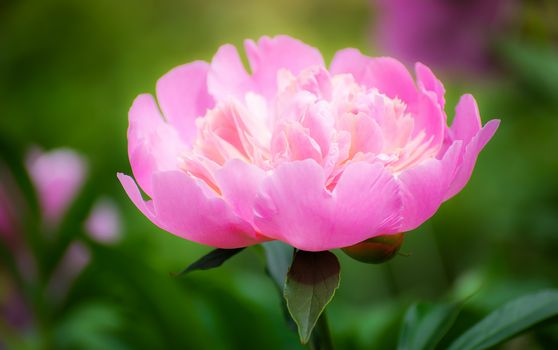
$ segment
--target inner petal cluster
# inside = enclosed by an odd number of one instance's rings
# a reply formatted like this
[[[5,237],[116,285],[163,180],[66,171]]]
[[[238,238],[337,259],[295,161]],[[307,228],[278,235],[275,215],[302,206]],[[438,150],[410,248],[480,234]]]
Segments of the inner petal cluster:
[[[416,130],[413,116],[403,101],[397,98],[391,98],[381,93],[377,89],[359,85],[351,74],[331,75],[324,67],[315,66],[306,69],[296,76],[287,70],[280,70],[277,74],[277,94],[270,100],[250,91],[241,98],[232,97],[219,101],[213,109],[207,111],[206,115],[196,120],[197,135],[191,148],[180,156],[180,167],[189,174],[201,179],[217,192],[218,188],[212,174],[229,160],[238,159],[267,171],[275,168],[284,162],[312,159],[324,168],[327,189],[332,190],[346,167],[353,162],[362,161],[381,164],[390,172],[396,176],[403,171],[438,153],[440,146],[433,143],[433,137],[422,130]]]

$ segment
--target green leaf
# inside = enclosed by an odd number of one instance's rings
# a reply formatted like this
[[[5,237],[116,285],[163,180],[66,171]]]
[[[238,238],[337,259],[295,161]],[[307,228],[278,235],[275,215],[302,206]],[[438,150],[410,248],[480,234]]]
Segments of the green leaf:
[[[280,241],[270,241],[262,244],[265,252],[267,266],[266,268],[268,273],[278,287],[282,290],[285,284],[286,276],[292,261],[293,260],[294,248]]]
[[[447,332],[455,320],[461,308],[461,304],[448,304],[416,303],[411,306],[406,313],[401,330],[397,350],[420,350],[433,349]]]
[[[198,270],[206,270],[215,268],[220,266],[226,261],[243,250],[245,248],[225,249],[218,248],[213,250],[196,261],[180,272],[172,275],[176,277],[180,277],[190,272]]]
[[[318,319],[327,305],[332,299],[336,289],[339,287],[340,277],[340,266],[336,256],[332,253],[327,251],[317,252],[297,251],[294,256],[293,262],[288,272],[284,291],[284,295],[289,312],[297,325],[301,342],[305,345],[309,340]]]
[[[554,316],[558,315],[558,290],[545,290],[539,292],[520,297],[508,303],[491,313],[463,334],[451,344],[449,350],[474,350],[485,349],[496,345],[524,331],[538,323]]]

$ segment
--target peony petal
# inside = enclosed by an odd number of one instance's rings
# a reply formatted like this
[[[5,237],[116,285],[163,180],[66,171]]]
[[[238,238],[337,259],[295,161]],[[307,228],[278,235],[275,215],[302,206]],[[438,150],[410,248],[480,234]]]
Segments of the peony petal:
[[[272,174],[264,179],[260,192],[256,198],[255,205],[255,224],[262,233],[272,238],[278,239],[288,243],[299,249],[305,249],[317,248],[312,245],[319,245],[323,236],[330,236],[332,232],[332,220],[333,204],[330,194],[324,190],[325,179],[322,169],[313,159],[280,164]]]
[[[262,237],[255,238],[256,234],[252,227],[246,222],[236,216],[228,205],[222,199],[215,197],[209,199],[195,181],[186,174],[176,171],[159,173],[154,178],[155,195],[152,201],[144,201],[134,180],[130,177],[119,173],[118,177],[129,197],[142,213],[161,229],[166,230],[180,237],[203,244],[221,248],[236,248],[256,244],[266,239]]]
[[[330,72],[334,74],[351,73],[355,79],[359,83],[372,88],[377,88],[379,92],[384,94],[391,98],[398,98],[408,104],[412,103],[416,100],[417,91],[412,77],[404,65],[395,59],[388,57],[381,57],[373,58],[363,55],[359,50],[355,49],[349,48],[337,52],[332,60]]]
[[[207,90],[207,74],[210,66],[205,62],[201,61],[196,61],[191,63],[180,66],[173,69],[157,81],[157,97],[163,113],[168,122],[176,128],[183,141],[187,144],[191,144],[196,135],[195,118],[205,115],[207,109],[212,108],[214,104],[213,99],[209,94]]]
[[[456,108],[456,115],[453,121],[450,131],[451,140],[463,140],[464,144],[468,144],[474,136],[478,133],[482,126],[478,107],[473,96],[468,94],[462,96]]]
[[[262,181],[265,176],[265,172],[256,166],[249,164],[237,159],[232,159],[225,164],[222,168],[217,171],[215,176],[219,187],[225,200],[234,210],[237,215],[252,224],[254,220],[253,208],[255,199]]]
[[[449,188],[445,194],[444,200],[449,199],[462,190],[470,178],[477,159],[480,152],[492,137],[498,128],[500,121],[498,120],[491,120],[474,136],[466,147],[460,166],[457,170],[457,172]]]
[[[331,115],[330,107],[324,103],[319,103],[317,104],[311,104],[307,110],[300,115],[304,116],[300,122],[302,126],[307,129],[309,135],[319,146],[319,151],[324,159],[330,151],[330,145],[332,137],[334,134],[334,119]]]
[[[354,116],[354,122],[353,120],[352,130],[348,130],[352,133],[350,156],[354,156],[358,152],[371,153],[375,154],[380,153],[384,144],[384,136],[381,129],[376,120],[365,114],[360,113]]]
[[[412,114],[414,122],[413,136],[416,137],[419,133],[425,132],[426,140],[430,139],[431,149],[440,149],[444,140],[444,132],[446,128],[446,117],[444,112],[440,107],[438,100],[431,94],[427,92],[421,92],[417,95],[417,99],[407,107],[407,111]]]
[[[157,171],[172,170],[178,169],[178,157],[186,148],[179,138],[176,130],[162,119],[154,99],[151,95],[147,94],[137,96],[129,112],[128,145],[128,151],[130,162],[134,176],[143,190],[150,196],[152,192],[152,174]]]
[[[247,73],[239,56],[237,49],[233,45],[227,44],[220,47],[218,51],[212,59],[208,75],[208,89],[212,96],[217,100],[221,100],[231,96],[241,99],[248,91],[253,90],[253,85],[251,77]]]
[[[273,160],[280,160],[283,158],[290,160],[295,160],[314,159],[316,162],[321,163],[322,159],[321,149],[318,143],[308,134],[308,130],[304,128],[297,122],[288,122],[277,125],[274,137],[271,141],[271,152]]]
[[[122,173],[118,173],[117,176],[127,194],[132,201],[141,212],[150,220],[155,224],[159,226],[154,213],[153,209],[152,200],[145,201],[142,196],[136,183],[133,178]]]
[[[403,201],[403,221],[401,229],[402,232],[411,230],[417,228],[434,214],[444,200],[444,195],[455,173],[462,147],[462,143],[458,141],[451,146],[441,160],[432,158],[415,167],[409,169],[400,174],[399,179]]]
[[[379,164],[353,163],[347,167],[333,193],[327,192],[324,187],[325,180],[322,168],[314,160],[304,160],[280,165],[273,174],[264,179],[261,193],[256,197],[255,212],[255,222],[257,227],[268,236],[287,242],[297,248],[310,251],[319,251],[333,249],[355,244],[375,235],[396,232],[399,225],[399,211],[401,207],[397,185],[392,177]]]
[[[422,89],[433,92],[436,96],[441,109],[443,110],[445,106],[445,89],[442,83],[436,77],[430,69],[426,66],[421,63],[416,63],[415,68],[416,75],[417,79],[417,85]]]
[[[430,95],[429,91],[418,91],[410,74],[403,64],[395,59],[388,57],[371,58],[362,54],[356,49],[344,49],[336,53],[331,65],[332,74],[348,73],[352,74],[356,81],[370,88],[374,88],[391,98],[398,98],[407,104],[407,109],[413,116],[415,127],[412,136],[416,136],[424,130],[428,140],[431,136],[433,148],[441,146],[444,137],[445,115],[439,103],[440,97],[436,93],[436,98]],[[423,79],[427,74],[424,69],[418,68]],[[434,83],[428,80],[429,85]]]
[[[286,69],[295,75],[299,73],[303,70],[312,66],[325,66],[320,52],[316,49],[288,36],[280,35],[272,38],[265,36],[259,39],[257,43],[251,40],[245,40],[245,47],[252,72],[252,77],[260,92],[270,100],[277,91],[277,74],[280,69]]]
[[[220,248],[238,248],[258,243],[263,240],[262,237],[256,237],[256,233],[250,224],[236,215],[228,204],[222,198],[206,196],[209,191],[203,191],[200,184],[191,177],[181,171],[171,171],[156,173],[153,178],[153,203],[157,221],[160,227],[180,237],[196,242]]]
[[[380,235],[399,232],[401,220],[400,212],[402,204],[398,186],[393,176],[385,170],[383,165],[379,163],[372,164],[365,162],[357,162],[349,165],[343,173],[333,193],[336,201],[335,214],[335,236],[331,238],[331,246],[342,247],[353,245],[369,238]]]

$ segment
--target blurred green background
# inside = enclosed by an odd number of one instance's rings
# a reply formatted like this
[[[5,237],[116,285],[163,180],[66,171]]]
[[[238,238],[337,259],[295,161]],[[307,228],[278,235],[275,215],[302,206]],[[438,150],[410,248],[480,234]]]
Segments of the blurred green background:
[[[211,249],[157,230],[131,203],[115,178],[117,172],[131,173],[127,157],[126,131],[128,110],[136,94],[154,91],[156,80],[174,66],[197,59],[209,60],[222,43],[242,44],[242,39],[286,33],[319,48],[328,62],[338,48],[356,47],[371,55],[382,53],[369,38],[377,14],[367,0],[264,1],[260,0],[207,1],[105,0],[4,0],[0,2],[0,138],[13,154],[23,154],[31,144],[50,149],[66,145],[84,154],[90,164],[89,193],[108,195],[117,201],[124,217],[124,238],[115,248],[89,242],[93,260],[74,283],[65,301],[37,318],[37,325],[24,332],[24,345],[33,348],[68,349],[302,349],[295,334],[284,321],[279,296],[271,280],[265,274],[262,252],[252,247],[216,270],[193,273],[181,279],[170,277]],[[489,73],[455,74],[439,70],[448,92],[447,110],[449,118],[460,95],[469,91],[477,98],[484,122],[495,117],[503,120],[499,131],[480,156],[473,177],[462,193],[443,205],[436,215],[419,229],[408,234],[400,256],[383,266],[364,265],[336,252],[342,263],[342,284],[329,308],[334,343],[341,349],[394,349],[403,312],[412,301],[459,299],[476,292],[465,308],[465,326],[491,309],[520,294],[543,287],[558,287],[558,83],[557,22],[548,12],[558,10],[552,1],[523,2],[515,24],[493,43],[495,68]],[[557,328],[547,327],[505,344],[503,348],[558,348]]]

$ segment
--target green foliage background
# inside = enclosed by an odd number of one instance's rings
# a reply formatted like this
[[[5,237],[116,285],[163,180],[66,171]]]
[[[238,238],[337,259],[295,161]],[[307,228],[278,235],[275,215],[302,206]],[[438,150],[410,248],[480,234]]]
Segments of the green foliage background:
[[[230,42],[240,46],[243,39],[282,33],[292,35],[320,49],[328,61],[342,47],[357,47],[369,54],[379,54],[370,41],[369,26],[375,16],[367,1],[351,0],[272,1],[252,0],[213,1],[99,0],[3,0],[0,5],[0,138],[21,154],[32,144],[48,149],[67,145],[85,154],[92,170],[89,181],[96,195],[106,194],[118,201],[124,215],[125,235],[120,245],[110,248],[90,243],[94,259],[74,285],[66,301],[49,315],[37,330],[26,335],[29,347],[64,349],[301,349],[296,335],[284,321],[278,295],[271,280],[265,275],[262,251],[251,247],[216,271],[196,272],[181,279],[173,279],[168,273],[179,271],[210,249],[178,238],[157,229],[128,200],[116,179],[116,172],[131,173],[126,152],[127,111],[136,94],[154,91],[156,80],[174,66],[197,59],[210,60],[219,45]],[[443,206],[432,220],[407,236],[402,252],[409,253],[381,266],[363,265],[336,251],[342,263],[341,286],[329,309],[333,336],[339,349],[394,349],[405,309],[415,300],[460,300],[476,292],[468,301],[461,320],[449,331],[457,334],[492,309],[518,295],[544,287],[558,287],[558,63],[556,22],[536,14],[540,2],[530,2],[521,25],[506,34],[495,46],[499,72],[481,76],[445,76],[449,117],[461,93],[470,92],[477,98],[484,121],[494,118],[503,120],[500,129],[480,157],[472,179],[463,192]],[[557,326],[549,325],[503,346],[546,349],[558,345]]]

